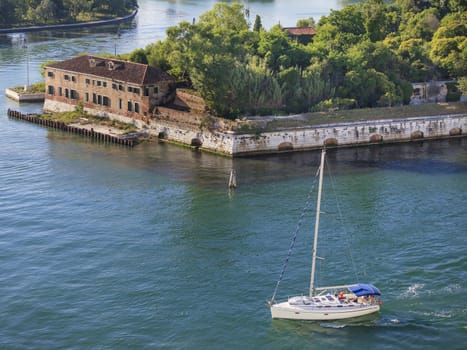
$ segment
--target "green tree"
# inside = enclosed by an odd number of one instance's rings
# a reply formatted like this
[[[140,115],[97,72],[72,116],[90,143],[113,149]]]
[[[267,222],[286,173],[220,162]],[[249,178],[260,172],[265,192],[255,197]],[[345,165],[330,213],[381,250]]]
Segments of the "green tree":
[[[363,7],[363,11],[365,19],[364,23],[367,36],[371,41],[378,41],[383,40],[386,36],[388,32],[388,19],[386,13],[387,9],[382,0],[369,0],[364,3]]]
[[[267,64],[273,71],[277,72],[283,67],[289,67],[291,63],[289,55],[285,55],[291,48],[291,41],[283,29],[280,25],[274,25],[268,32],[264,31],[260,32],[260,35],[258,47],[258,54],[265,59]]]
[[[303,106],[305,111],[310,111],[314,105],[318,104],[321,101],[333,98],[335,89],[333,88],[329,78],[322,76],[323,71],[321,66],[318,64],[309,66],[303,73],[302,76],[302,82]]]
[[[148,61],[147,56],[144,49],[136,49],[130,54],[129,59],[132,62],[144,64],[148,64]]]
[[[411,15],[407,20],[401,23],[401,34],[404,39],[415,38],[420,38],[427,41],[430,41],[433,35],[439,26],[438,11],[434,8],[429,8],[417,13]]]
[[[411,81],[426,81],[434,78],[435,68],[429,57],[429,44],[421,39],[408,39],[400,44],[396,52],[404,63],[403,68],[407,71],[401,71],[401,76]]]
[[[16,12],[17,4],[15,0],[3,0],[1,1],[0,2],[0,27],[6,27],[10,25],[16,21]]]
[[[258,15],[256,15],[254,24],[253,29],[253,31],[258,32],[262,29],[261,17]]]
[[[439,28],[434,35],[431,44],[430,58],[437,64],[446,71],[448,76],[453,77],[467,75],[467,12],[463,12],[462,14],[452,14],[444,17]]]
[[[235,102],[231,109],[238,112],[238,114],[244,113],[252,115],[270,114],[274,111],[282,108],[283,97],[280,85],[273,73],[268,67],[264,60],[256,56],[248,57],[246,65],[238,63],[234,66],[232,77],[230,81],[230,91],[232,91],[232,95]]]
[[[301,19],[296,22],[296,27],[310,27],[314,28],[316,25],[315,21],[313,17],[310,17],[306,19]]]
[[[244,42],[249,40],[248,25],[244,13],[242,5],[235,3],[230,6],[224,3],[216,3],[213,9],[200,16],[198,24],[194,26],[194,33],[191,39],[188,54],[190,61],[189,74],[194,87],[199,91],[209,107],[223,115],[230,115],[235,112],[232,107],[234,99],[230,87],[230,82],[232,78],[232,69],[235,65],[236,60],[242,61],[246,55]]]
[[[389,106],[402,103],[402,98],[398,93],[397,89],[394,83],[390,81],[384,73],[378,72],[374,69],[368,69],[366,70],[356,70],[350,71],[346,74],[343,86],[339,88],[337,93],[339,97],[356,99],[358,107],[366,107]]]
[[[458,78],[458,87],[460,91],[462,96],[467,96],[467,77],[465,76]]]
[[[297,113],[303,110],[303,93],[301,83],[301,71],[299,67],[291,67],[284,69],[277,74],[284,96],[284,100],[286,101],[285,108],[287,112]]]

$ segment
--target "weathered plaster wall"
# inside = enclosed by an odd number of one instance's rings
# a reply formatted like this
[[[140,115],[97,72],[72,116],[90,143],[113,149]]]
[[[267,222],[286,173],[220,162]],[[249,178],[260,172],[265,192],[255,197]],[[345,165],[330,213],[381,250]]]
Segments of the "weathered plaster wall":
[[[467,135],[467,115],[457,116],[423,117],[402,119],[361,122],[330,124],[298,129],[292,129],[262,134],[258,136],[250,135],[236,135],[232,155],[242,155],[252,153],[265,153],[320,148],[325,142],[329,145],[342,146],[377,143],[388,143],[440,137]]]
[[[29,93],[22,93],[22,94],[8,88],[4,90],[7,97],[17,101],[20,102],[32,102],[43,101],[44,99],[44,93],[33,93],[35,94]]]
[[[324,143],[331,146],[347,146],[397,142],[453,136],[466,135],[467,127],[467,116],[443,116],[437,117],[414,118],[365,122],[330,124],[312,127],[283,130],[255,135],[238,135],[232,132],[212,132],[208,130],[201,130],[194,125],[182,125],[166,120],[159,120],[151,124],[150,132],[161,138],[234,156],[263,153],[272,153],[313,149],[322,147]]]
[[[117,114],[95,109],[89,108],[84,107],[84,111],[91,115],[108,118],[112,120],[117,120],[126,123],[135,125],[140,128],[143,128],[148,125],[142,120],[136,119],[131,118]],[[47,112],[70,112],[75,110],[76,106],[68,103],[62,102],[46,99],[43,106],[43,110]]]
[[[149,132],[154,136],[163,139],[191,146],[199,147],[210,151],[229,155],[233,155],[234,144],[235,138],[233,133],[224,133],[212,132],[208,130],[201,130],[193,125],[189,126],[188,124],[182,125],[170,122],[171,121],[160,121],[151,122]]]

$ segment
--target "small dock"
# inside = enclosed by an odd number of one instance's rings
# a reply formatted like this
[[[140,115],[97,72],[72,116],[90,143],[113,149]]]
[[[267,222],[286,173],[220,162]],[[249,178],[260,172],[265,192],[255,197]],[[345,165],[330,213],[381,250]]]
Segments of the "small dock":
[[[12,89],[7,88],[5,91],[5,95],[9,98],[19,102],[43,102],[45,98],[45,93],[31,93],[27,92],[23,93],[19,93],[15,91]]]
[[[132,147],[139,143],[137,137],[131,135],[127,136],[128,135],[116,136],[96,131],[92,128],[89,129],[84,127],[80,127],[76,125],[69,125],[63,122],[44,119],[35,114],[24,114],[18,111],[8,109],[8,117],[12,119],[22,120],[28,122],[59,130],[70,133],[76,134],[98,141],[106,143],[111,143],[125,146]]]

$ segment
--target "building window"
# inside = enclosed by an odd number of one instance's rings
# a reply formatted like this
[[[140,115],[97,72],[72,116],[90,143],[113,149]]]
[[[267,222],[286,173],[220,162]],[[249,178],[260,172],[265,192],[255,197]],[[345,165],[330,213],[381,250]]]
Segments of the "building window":
[[[124,108],[122,106],[122,99],[119,99],[119,109],[120,109]]]
[[[70,79],[69,75],[64,74],[66,75],[64,75],[64,80],[68,80],[67,81]]]
[[[48,88],[48,94],[51,95],[55,95],[55,93],[54,86],[49,85]]]
[[[72,82],[76,82],[76,77],[75,76],[71,76],[71,80]]]
[[[62,96],[63,95],[62,88],[63,87],[59,87],[59,96]]]
[[[65,97],[68,98],[69,98],[69,89],[66,88],[65,91]]]
[[[90,79],[85,79],[85,82],[88,86],[90,83]]]
[[[139,94],[140,90],[139,88],[135,88],[135,87],[128,86],[127,91],[130,92],[137,94]]]
[[[132,112],[132,108],[133,110],[132,106],[132,102],[130,101],[128,101],[127,108],[129,112]]]
[[[135,102],[134,107],[135,112],[138,113],[140,112],[139,105],[140,104]]]
[[[149,96],[149,89],[150,88],[146,87],[144,89],[144,96]]]
[[[154,94],[158,94],[159,92],[158,86],[155,86],[154,89]]]
[[[107,87],[107,82],[102,82],[103,87]]]
[[[117,84],[113,83],[112,84],[112,89],[117,90],[118,90],[118,88]]]
[[[93,103],[96,104],[97,104],[97,96],[94,92],[93,94]]]
[[[89,102],[89,94],[87,91],[85,94],[85,101],[88,102]]]
[[[97,81],[97,86],[101,86],[102,81],[101,83],[101,81]]]
[[[96,102],[100,105],[102,105],[102,96],[100,95],[97,96],[98,100],[97,101],[99,102]]]
[[[106,106],[110,106],[110,100],[107,96],[103,96],[103,105]]]
[[[48,78],[49,77],[54,78],[54,73],[50,71],[47,73]]]
[[[76,99],[78,98],[78,94],[76,90],[70,90],[70,98],[72,99]]]
[[[120,84],[118,87],[119,90],[122,91],[124,90],[123,85]]]

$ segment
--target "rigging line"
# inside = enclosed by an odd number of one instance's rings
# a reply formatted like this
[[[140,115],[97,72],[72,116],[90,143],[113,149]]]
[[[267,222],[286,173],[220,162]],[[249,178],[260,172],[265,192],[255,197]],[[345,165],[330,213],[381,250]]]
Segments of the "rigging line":
[[[335,197],[336,205],[339,216],[339,220],[340,219],[342,223],[346,223],[345,222],[339,202],[333,176],[331,172],[331,168],[326,159],[326,167],[328,171],[330,182],[332,189],[332,191]],[[353,272],[357,281],[359,281],[359,278],[355,264],[353,256],[348,237],[350,237],[346,229],[347,225],[343,224],[343,228],[342,230],[344,233],[344,237],[346,237],[347,242],[347,246],[349,253],[350,258]]]
[[[281,271],[279,278],[277,282],[271,299],[269,302],[270,305],[272,305],[275,299],[276,294],[280,284],[282,280],[290,258],[293,249],[297,238],[297,235],[299,231],[306,213],[310,206],[311,200],[311,196],[314,190],[318,177],[320,168],[319,167],[316,173],[315,178],[310,191],[306,198],[305,205],[303,209],[298,222],[295,229],[293,237],[291,241],[289,249]]]

